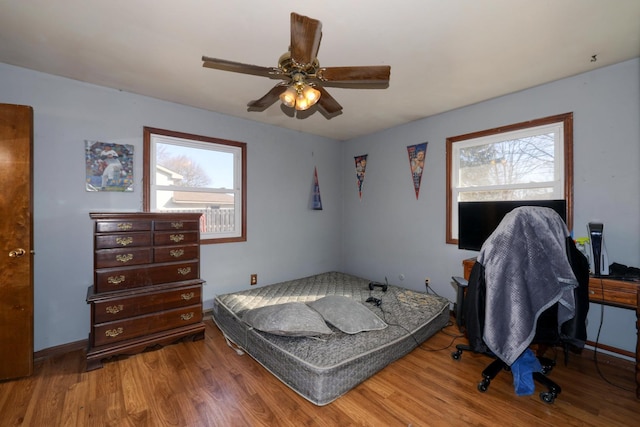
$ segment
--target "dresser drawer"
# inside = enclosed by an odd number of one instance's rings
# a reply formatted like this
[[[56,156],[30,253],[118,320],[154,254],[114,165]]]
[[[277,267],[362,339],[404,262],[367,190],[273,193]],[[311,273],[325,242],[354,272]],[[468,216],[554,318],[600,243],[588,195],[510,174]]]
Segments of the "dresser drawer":
[[[136,232],[131,233],[96,235],[95,238],[95,249],[117,248],[151,246],[151,232],[142,233]]]
[[[201,303],[201,285],[197,285],[178,289],[165,290],[133,296],[120,296],[94,303],[93,306],[93,322],[97,324],[151,313],[163,311],[180,307]]]
[[[199,221],[194,221],[176,220],[174,221],[156,221],[154,227],[156,231],[199,231]]]
[[[147,264],[152,262],[152,249],[148,247],[144,247],[140,248],[116,249],[105,249],[96,251],[94,256],[95,262],[95,268],[101,268]]]
[[[199,257],[199,245],[190,245],[188,246],[180,246],[170,247],[172,246],[158,247],[154,247],[154,262],[168,262],[185,260],[196,259]]]
[[[96,233],[102,233],[142,231],[151,231],[151,221],[136,221],[122,220],[120,221],[97,221],[95,225],[95,229]]]
[[[186,307],[183,307],[136,317],[99,324],[93,326],[92,336],[93,346],[101,346],[166,330],[200,322],[202,319],[202,308],[201,304],[197,304]]]
[[[199,233],[196,231],[179,232],[178,231],[174,232],[154,232],[154,245],[179,245],[193,243],[198,243],[199,239]]]
[[[161,264],[144,267],[137,267],[111,268],[96,270],[95,274],[94,289],[95,293],[116,291],[164,283],[177,282],[199,278],[199,266],[198,261]]]

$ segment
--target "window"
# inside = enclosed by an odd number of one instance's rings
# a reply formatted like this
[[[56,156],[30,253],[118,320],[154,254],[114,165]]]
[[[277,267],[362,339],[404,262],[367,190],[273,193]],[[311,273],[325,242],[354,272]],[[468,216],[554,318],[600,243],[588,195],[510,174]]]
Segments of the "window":
[[[144,132],[143,171],[144,178],[143,209],[148,212],[201,212],[201,243],[217,243],[246,241],[246,143],[225,140],[145,127]]]
[[[573,173],[573,113],[559,115],[468,134],[447,138],[447,243],[458,244],[458,201],[507,200],[530,200],[563,199],[567,201],[567,226],[572,229]]]

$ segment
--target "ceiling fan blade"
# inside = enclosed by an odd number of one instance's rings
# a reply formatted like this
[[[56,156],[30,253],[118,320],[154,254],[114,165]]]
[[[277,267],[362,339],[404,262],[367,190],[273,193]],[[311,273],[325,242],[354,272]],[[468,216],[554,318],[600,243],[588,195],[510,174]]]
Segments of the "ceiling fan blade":
[[[375,84],[388,84],[390,76],[390,66],[384,65],[380,66],[362,66],[340,67],[335,67],[321,68],[317,74],[317,78],[323,82],[340,83],[352,83]]]
[[[310,64],[316,59],[321,39],[321,25],[320,21],[301,15],[295,13],[291,13],[291,42],[290,46],[291,58],[296,62],[303,65]]]
[[[317,105],[323,109],[329,116],[335,115],[341,112],[343,108],[323,87],[319,86],[314,87],[322,93],[317,103]]]
[[[202,56],[203,66],[204,67],[221,70],[261,76],[275,79],[279,79],[284,77],[280,69],[275,67],[264,67],[255,65],[247,64],[221,59]]]
[[[261,98],[257,100],[252,101],[247,104],[249,108],[247,109],[250,111],[262,111],[272,105],[287,88],[287,84],[280,83],[274,87]]]

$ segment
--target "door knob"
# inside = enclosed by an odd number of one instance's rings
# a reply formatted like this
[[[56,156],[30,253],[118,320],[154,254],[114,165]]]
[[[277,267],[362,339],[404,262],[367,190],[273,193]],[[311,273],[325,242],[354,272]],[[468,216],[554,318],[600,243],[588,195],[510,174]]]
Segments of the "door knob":
[[[15,258],[24,256],[26,253],[25,249],[19,248],[9,252],[9,257]]]

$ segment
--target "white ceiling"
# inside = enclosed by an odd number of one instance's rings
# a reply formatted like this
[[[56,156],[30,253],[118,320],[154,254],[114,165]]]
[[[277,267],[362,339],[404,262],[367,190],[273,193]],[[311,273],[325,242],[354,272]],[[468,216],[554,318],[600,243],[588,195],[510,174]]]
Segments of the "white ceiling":
[[[350,139],[474,103],[640,56],[640,0],[321,0],[317,1],[269,0],[0,0],[0,62],[226,114],[341,140]],[[264,95],[277,82],[267,78],[202,68],[202,55],[263,66],[277,66],[278,57],[289,49],[291,11],[322,21],[323,35],[318,57],[322,67],[384,64],[391,66],[390,86],[386,89],[327,88],[331,94],[344,108],[343,114],[328,120],[316,110],[304,118],[291,117],[276,103],[263,112],[248,112],[245,104]]]

